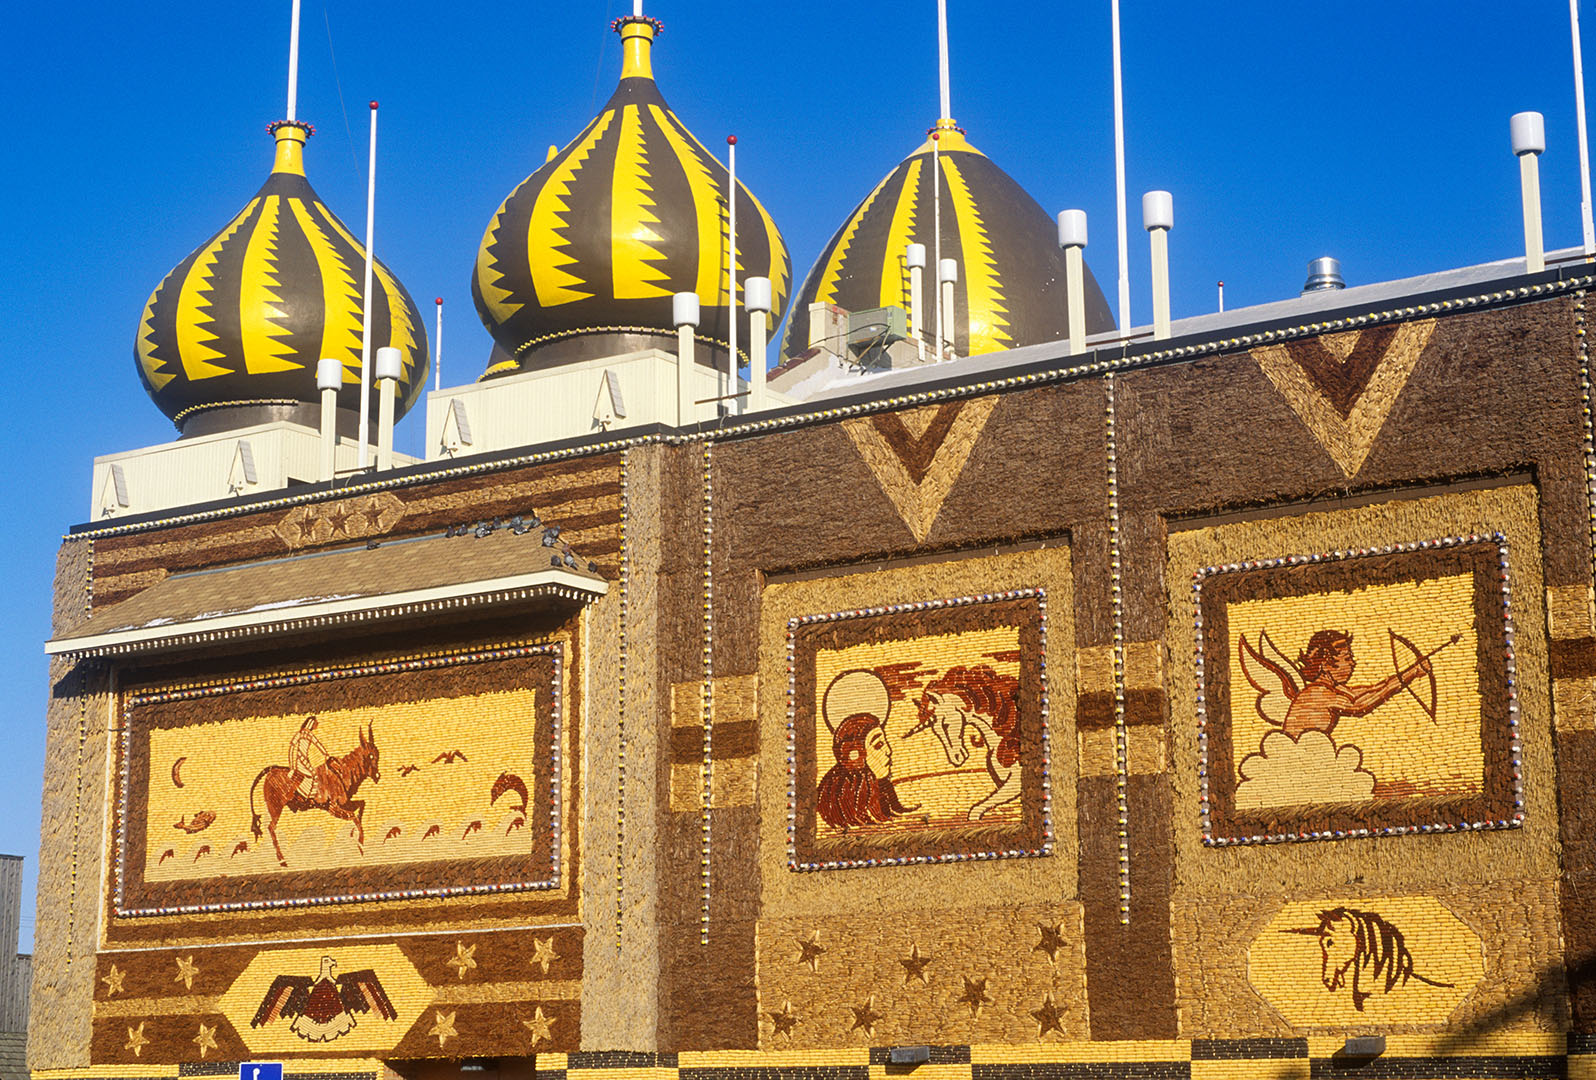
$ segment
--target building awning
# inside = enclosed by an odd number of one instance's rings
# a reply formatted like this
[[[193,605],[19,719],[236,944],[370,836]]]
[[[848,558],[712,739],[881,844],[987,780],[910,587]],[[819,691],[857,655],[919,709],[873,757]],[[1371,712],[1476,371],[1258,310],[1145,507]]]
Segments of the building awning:
[[[560,547],[546,547],[537,529],[520,536],[503,527],[484,536],[430,536],[174,575],[126,600],[95,612],[90,618],[45,644],[49,655],[98,656],[169,651],[232,640],[276,636],[349,624],[547,599],[578,605],[589,603],[607,593],[607,582],[595,571],[578,564]]]

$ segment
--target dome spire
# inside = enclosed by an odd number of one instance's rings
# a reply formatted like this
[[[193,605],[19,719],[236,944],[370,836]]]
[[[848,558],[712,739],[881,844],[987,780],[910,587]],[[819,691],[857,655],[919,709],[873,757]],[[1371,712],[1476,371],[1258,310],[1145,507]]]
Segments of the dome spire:
[[[301,0],[292,0],[288,71],[287,97],[285,119],[290,122],[296,121],[300,14]]]
[[[946,0],[937,0],[938,14],[939,66],[940,92],[940,113],[939,120],[952,124],[949,53]]]

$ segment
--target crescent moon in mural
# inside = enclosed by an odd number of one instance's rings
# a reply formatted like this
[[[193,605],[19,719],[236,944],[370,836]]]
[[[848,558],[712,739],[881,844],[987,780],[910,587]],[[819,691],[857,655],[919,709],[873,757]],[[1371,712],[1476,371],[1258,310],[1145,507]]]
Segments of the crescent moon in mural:
[[[187,759],[186,756],[177,758],[173,763],[171,773],[172,781],[175,787],[181,788],[185,786],[181,777],[181,768]]]

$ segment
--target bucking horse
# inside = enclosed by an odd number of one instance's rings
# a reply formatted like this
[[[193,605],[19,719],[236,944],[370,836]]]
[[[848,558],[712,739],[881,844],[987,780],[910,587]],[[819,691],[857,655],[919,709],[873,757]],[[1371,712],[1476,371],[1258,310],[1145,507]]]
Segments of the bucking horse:
[[[251,829],[256,840],[262,837],[261,814],[255,810],[256,787],[261,788],[264,808],[269,820],[268,828],[280,865],[287,867],[277,834],[278,819],[284,810],[295,812],[315,809],[324,810],[341,819],[353,822],[356,828],[357,849],[364,853],[363,813],[366,801],[354,798],[363,780],[380,781],[379,753],[371,726],[359,732],[359,745],[341,756],[330,757],[317,771],[320,790],[318,799],[307,798],[299,789],[301,776],[286,766],[274,765],[263,768],[250,787]]]

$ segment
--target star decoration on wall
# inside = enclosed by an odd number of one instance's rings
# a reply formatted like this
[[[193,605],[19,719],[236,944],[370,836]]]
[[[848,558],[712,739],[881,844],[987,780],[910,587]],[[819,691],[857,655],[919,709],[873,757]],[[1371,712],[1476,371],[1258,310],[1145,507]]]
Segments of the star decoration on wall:
[[[551,1028],[556,1018],[546,1017],[539,1005],[535,1011],[534,1016],[530,1019],[521,1021],[522,1025],[528,1029],[531,1035],[532,1042],[535,1046],[539,1041],[548,1040],[552,1041]]]
[[[128,1040],[124,1048],[132,1051],[136,1058],[140,1056],[142,1048],[151,1041],[144,1033],[146,1022],[141,1021],[136,1029],[132,1027],[128,1027]]]
[[[972,1017],[978,1018],[983,1005],[991,1003],[992,999],[986,993],[988,978],[984,976],[973,976],[963,975],[964,989],[959,1001],[966,1004],[970,1007]]]
[[[1041,937],[1040,942],[1033,947],[1033,951],[1042,951],[1046,952],[1050,961],[1056,963],[1056,955],[1058,951],[1066,946],[1062,933],[1062,922],[1049,927],[1043,924],[1037,924]]]
[[[854,1017],[854,1022],[850,1030],[858,1030],[863,1029],[868,1037],[873,1037],[875,1023],[884,1017],[873,1009],[873,995],[860,1005],[850,1007]]]
[[[799,1022],[799,1018],[793,1011],[790,1002],[784,1002],[781,1012],[771,1012],[766,1014],[772,1019],[775,1035],[790,1035]]]
[[[198,1033],[191,1041],[198,1046],[200,1055],[202,1059],[206,1057],[208,1050],[217,1049],[218,1045],[215,1036],[217,1026],[208,1026],[201,1022],[198,1026]]]
[[[177,966],[177,973],[173,981],[179,981],[184,983],[186,989],[192,989],[194,980],[199,972],[192,955],[174,959]]]
[[[923,984],[927,984],[925,969],[934,959],[931,955],[922,956],[919,952],[917,943],[912,946],[910,955],[899,960],[905,970],[905,985],[912,979],[918,978]]]
[[[110,968],[109,973],[99,980],[107,986],[107,997],[113,996],[118,993],[123,991],[124,978],[126,973],[121,970],[113,963]]]
[[[543,973],[547,974],[552,962],[561,958],[554,950],[554,937],[543,939],[534,939],[534,954],[530,962],[540,966]]]
[[[447,965],[455,967],[459,978],[463,980],[467,972],[474,969],[478,966],[474,956],[477,945],[466,946],[462,943],[457,942],[457,951],[455,956],[445,961]]]
[[[813,972],[818,970],[818,960],[827,950],[818,943],[819,932],[817,930],[808,941],[798,940],[800,954],[796,962],[800,964],[807,964]]]
[[[436,1011],[433,1027],[426,1035],[437,1037],[441,1049],[448,1038],[457,1037],[458,1033],[454,1026],[457,1011],[445,1014],[441,1011]]]
[[[1061,1023],[1064,1014],[1056,1006],[1050,992],[1045,997],[1040,1007],[1030,1013],[1036,1020],[1038,1024],[1038,1037],[1045,1035],[1049,1031],[1056,1031],[1063,1035]]]

